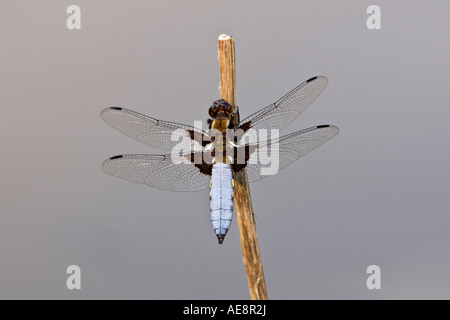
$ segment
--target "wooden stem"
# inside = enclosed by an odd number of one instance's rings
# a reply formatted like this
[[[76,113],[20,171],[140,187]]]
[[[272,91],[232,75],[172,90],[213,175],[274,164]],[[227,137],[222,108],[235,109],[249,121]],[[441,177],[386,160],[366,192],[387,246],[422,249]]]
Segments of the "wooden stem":
[[[246,269],[250,294],[252,300],[267,300],[268,298],[263,269],[261,257],[258,242],[254,217],[249,186],[246,170],[243,170],[235,175],[235,186],[234,193],[236,213],[239,227],[243,259]],[[219,46],[219,54],[221,81],[220,85],[221,97],[227,101],[236,109],[236,76],[235,53],[234,39],[226,35],[221,35],[218,40]]]

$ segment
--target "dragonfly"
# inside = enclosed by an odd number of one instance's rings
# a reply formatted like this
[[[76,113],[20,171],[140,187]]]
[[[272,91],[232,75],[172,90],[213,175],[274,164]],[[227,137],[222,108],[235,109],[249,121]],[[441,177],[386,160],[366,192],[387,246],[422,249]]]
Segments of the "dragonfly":
[[[122,133],[138,141],[154,148],[171,151],[171,153],[163,155],[135,154],[116,155],[106,160],[102,165],[102,170],[106,173],[119,178],[161,189],[180,192],[186,192],[210,189],[210,219],[219,243],[222,244],[231,224],[234,207],[234,181],[243,170],[247,171],[248,182],[254,182],[269,176],[263,169],[268,165],[258,160],[263,152],[273,155],[277,162],[275,173],[289,165],[338,134],[339,129],[332,125],[320,125],[302,130],[280,137],[274,134],[275,138],[269,139],[258,139],[258,132],[268,131],[275,132],[284,129],[312,104],[329,83],[325,76],[316,76],[305,81],[273,103],[240,121],[239,108],[222,99],[213,102],[208,111],[210,117],[207,121],[209,128],[205,131],[198,127],[160,120],[120,107],[108,107],[101,112],[101,118],[108,124]]]

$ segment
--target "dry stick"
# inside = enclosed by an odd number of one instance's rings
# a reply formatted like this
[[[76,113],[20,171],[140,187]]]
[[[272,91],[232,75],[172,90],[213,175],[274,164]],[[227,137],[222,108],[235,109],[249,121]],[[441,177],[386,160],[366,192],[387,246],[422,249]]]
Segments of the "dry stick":
[[[258,242],[248,180],[246,169],[235,175],[235,185],[234,194],[236,211],[240,234],[243,259],[246,269],[250,294],[252,300],[267,300],[268,298],[263,269]],[[221,35],[218,40],[219,44],[219,55],[221,79],[220,89],[222,99],[227,100],[236,110],[236,74],[234,41],[232,37],[225,35]]]

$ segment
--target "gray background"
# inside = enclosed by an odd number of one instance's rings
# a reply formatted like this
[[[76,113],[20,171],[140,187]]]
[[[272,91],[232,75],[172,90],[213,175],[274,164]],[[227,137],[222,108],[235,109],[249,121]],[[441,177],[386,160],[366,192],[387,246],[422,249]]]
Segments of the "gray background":
[[[124,136],[101,121],[99,113],[105,106],[123,106],[156,118],[191,124],[196,120],[206,120],[209,104],[218,97],[219,65],[217,59],[217,36],[225,32],[236,39],[238,104],[244,117],[271,103],[307,78],[320,74],[329,77],[329,85],[313,105],[282,133],[288,133],[319,124],[336,124],[341,134],[277,175],[251,185],[252,196],[269,297],[273,299],[336,298],[381,299],[450,298],[449,209],[450,205],[449,90],[450,77],[449,4],[443,1],[312,1],[3,1],[0,16],[1,51],[0,108],[0,298],[116,299],[121,298],[176,299],[249,299],[236,219],[223,245],[219,246],[209,221],[208,192],[171,193],[124,181],[104,174],[99,167],[105,158],[122,153],[161,153]],[[70,32],[66,27],[66,7],[77,3],[82,9],[82,30]],[[82,290],[70,292],[66,287],[66,268],[73,263],[82,269]],[[373,3],[381,6],[382,30],[373,31],[366,29],[366,8]],[[366,288],[366,268],[375,263],[382,269],[382,290],[371,291]]]

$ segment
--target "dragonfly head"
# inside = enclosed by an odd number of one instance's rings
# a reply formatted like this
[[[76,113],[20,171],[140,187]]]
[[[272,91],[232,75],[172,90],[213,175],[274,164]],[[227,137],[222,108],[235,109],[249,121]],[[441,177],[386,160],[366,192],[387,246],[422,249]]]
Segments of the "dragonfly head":
[[[210,106],[209,111],[209,116],[213,119],[223,120],[224,119],[230,119],[231,116],[233,112],[233,108],[230,103],[223,99],[221,99],[216,101]]]

